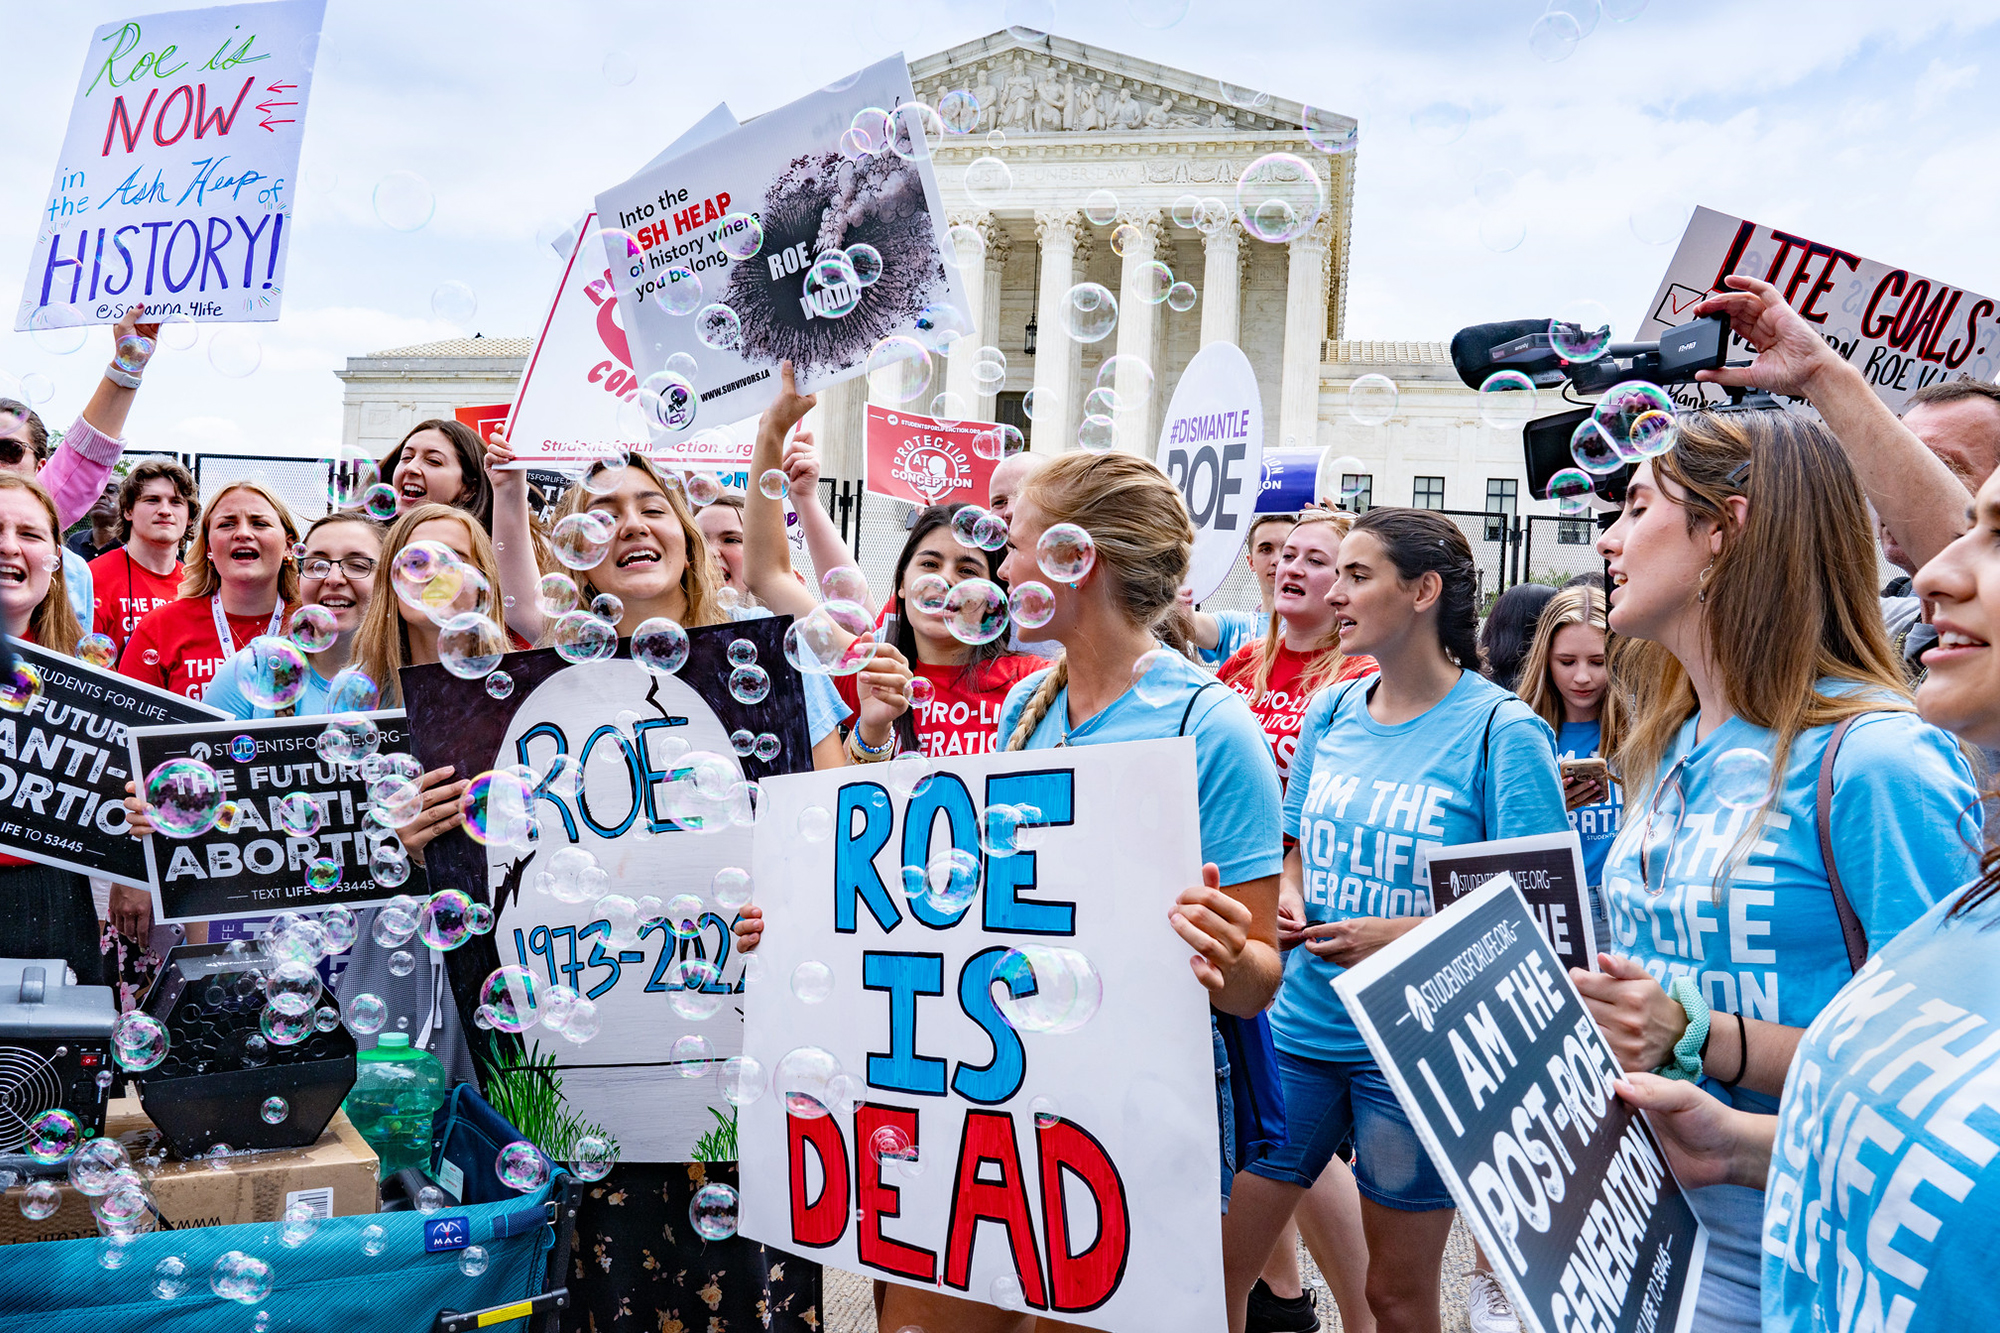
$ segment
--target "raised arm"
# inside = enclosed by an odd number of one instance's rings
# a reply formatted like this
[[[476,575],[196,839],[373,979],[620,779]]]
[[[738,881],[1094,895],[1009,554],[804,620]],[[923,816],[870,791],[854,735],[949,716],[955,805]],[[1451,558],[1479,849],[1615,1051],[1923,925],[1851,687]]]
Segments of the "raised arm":
[[[753,594],[776,614],[802,616],[813,610],[818,598],[795,577],[790,561],[782,501],[764,495],[757,481],[766,471],[782,468],[786,434],[816,404],[815,396],[797,394],[791,362],[782,362],[780,393],[761,417],[749,469],[750,483],[745,497],[744,530],[744,580]]]
[[[65,528],[81,519],[102,493],[105,482],[124,449],[123,434],[145,362],[141,362],[137,372],[117,371],[132,381],[126,385],[110,378],[116,368],[109,365],[77,421],[65,435],[53,456],[39,471],[37,479],[55,502],[59,519]],[[144,312],[143,305],[133,305],[113,328],[114,357],[119,340],[135,335],[145,338],[149,346],[157,348],[158,323],[138,324]]]
[[[501,434],[496,431],[487,438],[485,468],[493,489],[493,533],[502,585],[501,599],[513,598],[505,612],[506,626],[531,644],[540,642],[545,626],[538,595],[540,570],[536,560],[525,470],[511,466],[516,460]]]
[[[820,477],[820,463],[811,432],[796,428],[784,452],[782,468],[787,477],[790,497],[799,517],[799,522],[814,569],[823,576],[834,568],[857,565],[850,549],[821,502],[817,488]],[[880,602],[871,588],[866,608],[872,617],[879,610]]]
[[[1700,381],[1727,386],[1749,386],[1808,400],[1839,440],[1876,512],[1902,548],[1920,567],[1959,536],[1970,497],[1965,487],[1870,388],[1860,370],[1835,352],[1805,319],[1785,303],[1772,283],[1736,274],[1724,280],[1733,291],[1709,298],[1695,307],[1693,315],[1722,314],[1730,319],[1733,332],[1758,352],[1750,366],[1698,373]]]

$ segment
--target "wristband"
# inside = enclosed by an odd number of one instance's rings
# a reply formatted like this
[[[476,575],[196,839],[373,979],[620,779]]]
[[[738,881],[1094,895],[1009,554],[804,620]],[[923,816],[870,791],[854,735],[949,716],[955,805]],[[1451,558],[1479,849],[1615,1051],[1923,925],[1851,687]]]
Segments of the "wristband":
[[[889,741],[879,749],[870,746],[862,739],[858,725],[847,734],[846,747],[849,756],[857,764],[883,763],[894,757],[896,744],[893,732]]]
[[[107,363],[104,372],[104,377],[119,386],[128,389],[137,390],[141,384],[141,376],[127,372],[113,363]]]
[[[1710,1008],[1692,977],[1680,976],[1674,979],[1667,992],[1683,1009],[1687,1018],[1687,1029],[1673,1047],[1673,1060],[1653,1071],[1661,1077],[1697,1082],[1702,1075],[1700,1052],[1709,1032],[1711,1017]]]

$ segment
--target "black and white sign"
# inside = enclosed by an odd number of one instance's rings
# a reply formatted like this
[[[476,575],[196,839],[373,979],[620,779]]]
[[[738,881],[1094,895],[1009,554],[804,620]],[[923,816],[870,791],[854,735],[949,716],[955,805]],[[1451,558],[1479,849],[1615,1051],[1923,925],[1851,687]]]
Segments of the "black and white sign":
[[[1686,1333],[1691,1328],[1707,1240],[1648,1123],[1610,1090],[1617,1062],[1512,880],[1501,876],[1333,980],[1509,1297],[1524,1330],[1540,1333]]]
[[[131,775],[127,728],[202,721],[222,715],[202,704],[30,644],[14,642],[14,652],[41,675],[42,689],[20,713],[0,713],[0,852],[142,888],[149,884],[144,849],[128,836],[123,797]]]
[[[1595,970],[1599,941],[1595,940],[1580,839],[1575,831],[1568,831],[1429,849],[1426,859],[1434,901],[1439,912],[1501,874],[1511,875],[1542,933],[1567,966]]]
[[[129,735],[134,770],[144,776],[167,760],[184,756],[198,759],[214,770],[239,816],[228,832],[216,827],[192,839],[175,839],[156,832],[143,839],[148,886],[153,889],[155,918],[162,921],[209,920],[268,915],[278,910],[374,905],[404,892],[421,892],[422,872],[413,868],[410,883],[382,887],[368,873],[370,843],[363,826],[368,800],[367,785],[356,768],[321,759],[316,743],[332,719],[311,717],[134,728]],[[310,835],[290,834],[279,821],[279,801],[296,791],[310,796],[319,811],[320,827]],[[409,751],[408,728],[401,710],[363,714],[379,729],[381,754]],[[321,891],[308,885],[308,869],[320,858],[330,858],[339,870],[338,882]]]
[[[1261,395],[1249,359],[1233,344],[1215,343],[1201,350],[1184,369],[1166,414],[1154,460],[1181,491],[1197,531],[1188,577],[1197,604],[1213,594],[1233,569],[1262,493],[1264,431]]]

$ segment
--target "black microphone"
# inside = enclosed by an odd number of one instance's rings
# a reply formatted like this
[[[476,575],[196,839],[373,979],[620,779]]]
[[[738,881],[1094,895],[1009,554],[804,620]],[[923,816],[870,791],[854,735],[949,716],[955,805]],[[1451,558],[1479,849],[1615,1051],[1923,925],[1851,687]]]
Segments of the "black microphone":
[[[1498,370],[1510,368],[1519,369],[1532,376],[1540,369],[1553,369],[1560,361],[1549,345],[1548,336],[1551,320],[1545,318],[1504,321],[1471,326],[1460,330],[1453,338],[1450,347],[1451,360],[1462,381],[1469,387],[1477,389]],[[1497,360],[1494,352],[1502,347],[1510,350]],[[1522,344],[1539,335],[1539,343]]]

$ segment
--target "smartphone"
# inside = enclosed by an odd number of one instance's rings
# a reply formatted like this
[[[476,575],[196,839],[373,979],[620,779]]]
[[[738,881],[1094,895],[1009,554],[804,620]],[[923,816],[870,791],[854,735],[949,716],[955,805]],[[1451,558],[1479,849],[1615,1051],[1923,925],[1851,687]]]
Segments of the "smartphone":
[[[1561,761],[1561,774],[1564,781],[1591,779],[1608,784],[1610,778],[1608,761],[1600,757],[1565,759]]]
[[[878,643],[894,646],[898,630],[898,614],[891,612],[883,616],[875,638]]]

